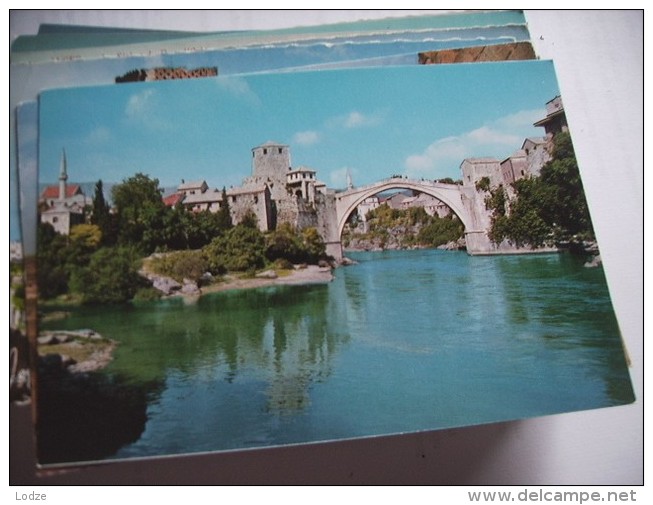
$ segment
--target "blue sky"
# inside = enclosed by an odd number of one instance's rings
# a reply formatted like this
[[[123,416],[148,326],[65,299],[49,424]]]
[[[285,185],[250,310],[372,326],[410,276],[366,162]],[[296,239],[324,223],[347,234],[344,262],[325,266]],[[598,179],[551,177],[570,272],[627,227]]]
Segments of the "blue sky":
[[[418,178],[460,177],[459,165],[464,158],[483,156],[507,157],[521,146],[524,137],[542,135],[543,131],[531,124],[544,115],[544,104],[559,93],[552,63],[547,61],[393,67],[239,76],[55,90],[40,95],[40,182],[56,182],[62,148],[66,150],[70,181],[92,181],[119,182],[139,171],[159,179],[162,186],[175,186],[182,180],[205,179],[211,187],[236,186],[251,172],[251,148],[269,140],[291,145],[293,166],[306,165],[318,171],[318,178],[335,188],[344,186],[348,169],[356,185],[362,185],[399,173]]]

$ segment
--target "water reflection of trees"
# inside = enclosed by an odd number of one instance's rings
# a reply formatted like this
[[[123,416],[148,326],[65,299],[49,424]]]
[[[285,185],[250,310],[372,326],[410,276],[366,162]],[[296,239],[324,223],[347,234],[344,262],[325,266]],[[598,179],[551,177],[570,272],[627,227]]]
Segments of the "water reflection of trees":
[[[143,383],[163,381],[171,370],[192,378],[201,370],[204,375],[233,382],[244,370],[267,382],[268,409],[273,412],[299,409],[310,403],[309,392],[311,385],[329,375],[334,354],[348,338],[346,316],[343,303],[332,303],[329,293],[330,285],[290,286],[217,293],[203,296],[194,304],[186,304],[179,300],[148,304],[122,314],[119,321],[114,316],[113,323],[102,321],[108,327],[97,330],[120,341],[116,356],[108,371]]]
[[[36,428],[37,438],[37,455],[39,463],[44,464],[101,460],[113,455],[123,446],[138,440],[144,430],[147,419],[147,399],[152,394],[160,394],[162,383],[136,384],[127,383],[119,376],[110,376],[100,373],[72,373],[61,367],[61,358],[57,355],[50,355],[40,360],[39,369],[38,421]]]

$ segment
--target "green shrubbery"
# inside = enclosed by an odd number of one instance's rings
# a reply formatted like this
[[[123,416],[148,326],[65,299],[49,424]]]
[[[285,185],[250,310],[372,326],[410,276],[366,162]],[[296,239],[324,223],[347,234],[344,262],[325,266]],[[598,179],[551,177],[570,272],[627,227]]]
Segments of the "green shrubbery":
[[[252,273],[271,264],[282,262],[284,269],[293,263],[316,263],[325,257],[326,246],[315,228],[298,231],[286,224],[265,235],[259,230],[256,215],[249,212],[236,227],[232,225],[226,193],[223,188],[221,209],[217,212],[191,212],[182,207],[170,208],[163,204],[158,180],[139,173],[113,188],[112,195],[116,211],[110,214],[102,193],[102,183],[98,180],[90,224],[75,225],[68,236],[58,235],[50,225],[40,224],[38,231],[38,283],[42,300],[62,295],[75,295],[85,303],[119,303],[135,298],[150,299],[157,296],[138,273],[142,258],[155,251],[166,252],[151,261],[149,267],[155,272],[179,280],[188,279],[198,282],[204,273],[223,274],[229,271]]]
[[[389,243],[393,236],[398,237],[400,247],[413,247],[417,246],[430,247],[436,247],[460,239],[464,233],[464,227],[460,221],[454,214],[440,218],[436,215],[431,217],[423,207],[411,207],[407,209],[392,209],[387,204],[383,204],[368,212],[366,216],[368,229],[366,233],[347,232],[343,237],[343,242],[348,245],[354,236],[364,241],[369,241],[383,249]]]
[[[158,273],[172,278],[180,282],[187,279],[198,282],[204,273],[208,271],[208,261],[203,251],[195,250],[190,250],[186,251],[178,251],[155,257],[151,261],[149,267],[154,271]]]
[[[421,228],[417,236],[417,242],[422,245],[433,247],[437,247],[459,239],[464,235],[464,228],[462,222],[456,217],[451,215],[446,217],[433,219],[427,224]]]
[[[208,262],[208,269],[215,274],[223,274],[227,271],[236,271],[241,272],[259,269],[265,265],[265,237],[258,229],[247,225],[239,224],[211,242],[203,250]]]
[[[88,265],[74,269],[70,279],[70,287],[72,291],[81,295],[83,303],[119,303],[133,298],[137,291],[141,288],[146,287],[147,283],[138,273],[141,260],[134,248],[124,247],[105,247],[99,249],[91,255]]]
[[[551,160],[543,166],[539,177],[531,177],[515,181],[513,185],[516,195],[509,203],[502,187],[491,190],[486,202],[487,207],[492,210],[492,225],[489,236],[496,244],[505,239],[518,246],[528,245],[534,247],[578,240],[592,240],[594,235],[570,135],[566,132],[557,134],[554,140],[554,148]]]

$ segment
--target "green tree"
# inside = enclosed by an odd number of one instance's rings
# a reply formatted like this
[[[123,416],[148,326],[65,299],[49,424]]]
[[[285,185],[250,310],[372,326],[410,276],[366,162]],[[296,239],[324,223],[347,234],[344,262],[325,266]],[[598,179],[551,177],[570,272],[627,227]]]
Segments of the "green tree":
[[[516,195],[508,204],[504,195],[492,189],[485,205],[492,210],[492,225],[489,235],[496,244],[505,239],[518,246],[538,247],[583,239],[592,239],[594,235],[571,139],[567,132],[556,134],[551,160],[543,166],[539,176],[517,180],[512,184]],[[510,212],[505,212],[507,203]]]
[[[91,224],[80,224],[72,227],[69,234],[64,259],[66,271],[70,277],[75,270],[88,265],[92,254],[99,248],[102,242],[102,233],[99,226]]]
[[[162,191],[159,187],[159,181],[141,173],[137,173],[113,188],[112,193],[113,201],[117,209],[118,215],[119,234],[118,239],[119,243],[125,245],[131,244],[140,246],[147,253],[152,252],[156,247],[165,243],[164,216],[168,210],[161,199]]]
[[[40,297],[44,299],[48,299],[68,292],[69,273],[66,265],[68,257],[68,241],[66,237],[57,233],[50,224],[39,222],[37,230],[37,260],[38,264],[37,275],[37,283]]]
[[[222,230],[227,230],[233,227],[233,223],[232,221],[230,207],[225,187],[223,187],[222,194],[221,204],[217,214],[218,227]]]
[[[256,215],[253,211],[249,210],[245,213],[239,224],[245,227],[258,229],[258,219]]]
[[[305,253],[306,262],[311,263],[316,263],[320,260],[326,258],[326,246],[322,238],[316,228],[312,227],[309,227],[302,230],[302,243]]]
[[[87,267],[77,269],[73,272],[71,283],[73,290],[81,295],[83,303],[92,304],[109,304],[122,303],[132,299],[138,290],[146,285],[146,281],[138,274],[140,257],[132,247],[104,247],[96,251],[91,257]]]
[[[209,269],[213,273],[221,274],[227,271],[251,271],[265,266],[265,238],[258,228],[254,228],[240,224],[227,231],[223,235],[212,240],[203,250],[208,262]]]
[[[541,210],[542,219],[552,227],[558,240],[570,240],[575,234],[580,234],[587,238],[593,238],[594,235],[590,217],[570,134],[566,132],[560,132],[554,139],[554,147],[551,160],[541,169],[540,180],[546,189],[543,195],[544,201]]]
[[[420,244],[432,247],[436,247],[457,240],[463,236],[464,230],[464,226],[455,215],[451,215],[441,218],[434,216],[429,222],[419,230],[416,241]]]
[[[101,179],[96,182],[93,200],[90,220],[91,224],[97,225],[101,229],[103,242],[106,246],[115,242],[115,229],[111,214],[110,213],[110,206],[105,200],[102,180]]]
[[[485,176],[484,176],[477,181],[475,185],[477,191],[489,191],[490,189],[490,181],[489,177]]]
[[[151,268],[159,274],[171,277],[181,282],[184,278],[199,282],[203,274],[209,270],[208,263],[204,253],[198,250],[187,250],[185,251],[178,251],[161,256],[153,259],[151,263]]]
[[[102,232],[100,226],[93,224],[79,224],[72,227],[69,235],[71,242],[75,242],[81,245],[81,246],[90,250],[94,250],[98,248],[102,241]]]
[[[266,238],[266,249],[265,254],[267,259],[272,262],[278,259],[285,259],[293,263],[299,263],[303,261],[303,254],[301,241],[297,235],[293,226],[288,223],[283,223],[278,226],[276,230],[268,234]]]

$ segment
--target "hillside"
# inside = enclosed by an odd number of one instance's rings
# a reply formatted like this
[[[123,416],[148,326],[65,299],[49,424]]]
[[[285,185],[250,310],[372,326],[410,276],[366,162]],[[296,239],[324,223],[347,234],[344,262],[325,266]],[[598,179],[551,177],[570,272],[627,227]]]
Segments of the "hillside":
[[[443,217],[429,216],[422,207],[415,207],[407,209],[392,209],[385,204],[367,213],[365,220],[359,219],[355,216],[346,227],[343,233],[342,240],[344,248],[350,250],[377,250],[408,249],[437,247],[451,249],[464,249],[464,231],[463,226],[456,216],[450,215]]]

